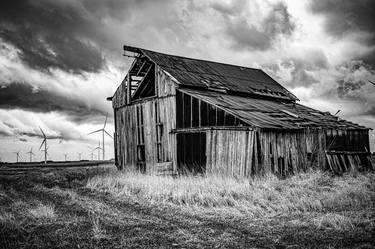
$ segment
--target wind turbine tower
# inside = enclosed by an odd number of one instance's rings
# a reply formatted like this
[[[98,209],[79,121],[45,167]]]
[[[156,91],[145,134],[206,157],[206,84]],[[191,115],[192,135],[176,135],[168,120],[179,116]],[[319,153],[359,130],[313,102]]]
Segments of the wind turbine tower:
[[[16,154],[16,161],[18,164],[20,157],[19,152],[20,154],[20,149],[19,151],[15,152],[12,153]]]
[[[46,165],[47,161],[47,153],[48,155],[47,148],[47,138],[45,134],[41,128],[39,127],[41,132],[43,136],[43,140],[39,149],[39,151],[42,147],[44,143],[44,150],[41,151],[44,151],[44,161]]]
[[[78,160],[81,161],[81,157],[82,153],[77,153],[78,155]]]
[[[31,151],[29,151],[26,153],[30,155],[30,162],[32,162],[32,156],[35,155],[32,150],[32,146],[30,150]]]
[[[107,122],[108,114],[107,112],[103,128],[89,133],[87,134],[94,134],[92,133],[102,132],[102,160],[105,160],[105,146],[104,142],[105,134],[106,134],[113,139],[113,137],[105,130],[106,124]]]
[[[99,140],[99,145],[97,147],[93,149],[93,151],[98,150],[98,160],[100,160],[100,150],[102,150],[102,148],[100,146],[100,142]]]
[[[66,152],[64,155],[65,161],[67,161],[67,158],[68,154]]]

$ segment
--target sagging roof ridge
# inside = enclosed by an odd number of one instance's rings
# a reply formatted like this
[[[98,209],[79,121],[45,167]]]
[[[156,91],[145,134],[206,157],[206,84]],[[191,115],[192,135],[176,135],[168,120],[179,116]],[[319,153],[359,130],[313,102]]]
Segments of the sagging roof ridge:
[[[140,50],[141,52],[145,51],[149,51],[155,53],[161,54],[163,55],[177,57],[179,58],[192,60],[206,62],[216,63],[229,66],[247,68],[245,69],[257,70],[261,71],[265,73],[262,69],[239,65],[226,63],[217,61],[203,59],[195,58],[188,57],[179,55],[163,53],[164,52],[155,51],[138,47],[128,46],[129,45],[124,45],[124,50],[125,50],[133,52],[135,51],[127,50],[128,49]],[[146,56],[152,61],[154,61],[146,54],[148,53],[142,53]]]
[[[179,55],[169,54],[165,53],[137,47],[127,45],[123,45],[124,51],[128,51],[136,53],[142,54],[155,64],[163,66],[163,67],[181,71],[178,67],[173,67],[169,65],[163,65],[165,64],[155,62],[146,52],[156,53],[167,56],[170,56],[193,61],[200,61],[210,63],[214,63],[232,67],[247,69],[261,72],[274,82],[273,83],[278,85],[282,88],[285,89],[291,99],[289,100],[297,101],[301,101],[297,97],[282,85],[274,79],[264,71],[262,69],[239,65],[226,63],[217,61],[209,60],[194,58],[187,57]],[[231,75],[226,77],[237,79],[246,80],[246,78],[236,77]],[[208,74],[217,76],[221,76],[220,74],[206,73]],[[267,96],[259,93],[251,93],[251,94],[265,96]],[[250,94],[249,93],[245,91],[239,91],[237,92]],[[199,73],[201,72],[195,71],[187,71],[193,73]],[[257,80],[253,79],[251,80],[262,83],[264,82]],[[279,97],[273,96],[274,99]],[[205,87],[201,89],[206,89]],[[282,99],[286,99],[281,97],[280,97]]]

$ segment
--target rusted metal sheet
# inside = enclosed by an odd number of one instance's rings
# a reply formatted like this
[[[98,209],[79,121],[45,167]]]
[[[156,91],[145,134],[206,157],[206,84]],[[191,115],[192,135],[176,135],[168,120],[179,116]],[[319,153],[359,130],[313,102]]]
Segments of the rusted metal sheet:
[[[219,108],[235,116],[251,126],[259,128],[282,129],[298,129],[311,127],[315,128],[324,127],[322,128],[345,129],[367,129],[366,127],[341,119],[328,113],[318,111],[300,104],[278,101],[274,101],[234,95],[224,94],[220,92],[191,89],[184,88],[178,90],[184,93],[199,99]]]

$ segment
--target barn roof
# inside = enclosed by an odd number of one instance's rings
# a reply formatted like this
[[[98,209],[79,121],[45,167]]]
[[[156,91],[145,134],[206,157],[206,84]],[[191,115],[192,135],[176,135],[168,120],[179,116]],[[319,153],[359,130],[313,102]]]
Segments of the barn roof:
[[[285,88],[273,79],[262,70],[210,61],[195,59],[172,55],[165,54],[144,49],[127,46],[124,46],[124,50],[138,53],[144,55],[174,77],[180,85],[204,88],[211,88],[257,95],[290,100],[299,100],[291,93]]]
[[[215,106],[235,116],[250,125],[258,128],[285,129],[297,129],[309,127],[319,127],[339,129],[367,129],[366,127],[341,119],[326,112],[318,111],[300,104],[293,103],[288,101],[284,102],[261,99],[220,93],[220,92],[191,89],[184,88],[179,90],[185,93]]]
[[[136,53],[139,56],[146,57],[176,79],[176,83],[181,86],[179,90],[215,106],[235,116],[249,125],[260,128],[273,129],[299,129],[309,127],[320,127],[338,129],[369,129],[365,127],[339,118],[327,112],[322,112],[296,103],[297,98],[286,89],[260,69],[256,69],[221,63],[165,54],[131,46],[124,46],[124,50]],[[123,93],[118,96],[115,93],[115,97],[123,99]],[[269,97],[267,98],[254,98],[254,95],[258,96]]]

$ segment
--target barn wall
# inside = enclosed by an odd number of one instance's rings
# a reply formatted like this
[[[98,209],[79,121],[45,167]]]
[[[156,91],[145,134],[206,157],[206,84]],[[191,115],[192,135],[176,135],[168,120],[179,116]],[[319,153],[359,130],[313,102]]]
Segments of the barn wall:
[[[306,137],[303,131],[290,132],[280,131],[264,131],[260,133],[260,135],[261,159],[264,173],[272,172],[278,175],[286,175],[295,173],[301,170],[306,170],[308,166],[307,161],[307,156],[306,152],[307,150]]]
[[[323,129],[305,129],[306,148],[308,163],[308,167],[316,167],[325,170],[326,168],[326,163],[325,152],[327,148],[326,145],[326,131]]]
[[[306,131],[298,131],[294,132],[282,131],[269,131],[237,130],[214,129],[206,131],[206,170],[207,174],[218,174],[222,175],[248,177],[254,175],[261,175],[271,173],[282,176],[295,173],[313,166],[308,160],[307,152],[308,148],[307,135]],[[325,164],[324,151],[322,136],[323,132],[315,131],[309,133],[311,143],[319,149],[314,153],[317,153],[316,160],[314,166],[324,167]]]
[[[257,146],[255,146],[257,138],[257,134],[255,131],[221,130],[208,130],[206,133],[206,174],[214,174],[232,176],[249,176],[258,171],[259,171]]]
[[[175,96],[176,94],[176,83],[174,82],[172,77],[167,74],[158,66],[155,67],[156,81],[156,87],[157,95],[158,97]]]
[[[115,109],[115,122],[116,132],[115,136],[116,156],[119,166],[119,168],[140,169],[138,150],[139,145],[144,144],[145,168],[146,173],[156,173],[159,164],[176,161],[176,140],[175,135],[170,132],[176,128],[176,103],[174,94],[175,90],[174,84],[170,77],[166,75],[156,66],[157,84],[157,93],[161,95],[160,98],[157,98],[134,102],[130,105],[128,105]],[[139,138],[138,134],[139,126],[137,122],[138,117],[142,121],[144,138]],[[140,117],[140,110],[142,113],[142,117]]]

